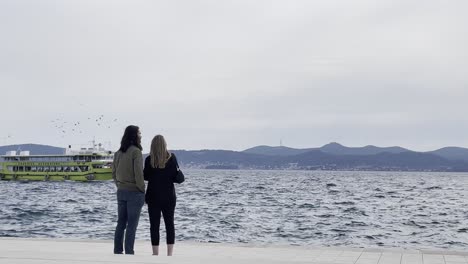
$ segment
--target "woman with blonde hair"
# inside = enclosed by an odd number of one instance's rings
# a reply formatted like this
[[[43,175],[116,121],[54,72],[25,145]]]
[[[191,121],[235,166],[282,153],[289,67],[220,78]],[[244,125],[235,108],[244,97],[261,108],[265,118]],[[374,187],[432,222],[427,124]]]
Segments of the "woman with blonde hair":
[[[184,180],[180,179],[181,173],[179,169],[176,157],[168,151],[166,141],[162,135],[157,135],[152,139],[150,154],[145,160],[144,175],[144,179],[148,181],[148,185],[145,200],[148,206],[148,210],[150,221],[150,227],[153,255],[159,255],[159,232],[161,212],[163,216],[166,229],[167,255],[172,256],[175,239],[174,214],[176,205],[176,196],[174,183],[180,183]]]

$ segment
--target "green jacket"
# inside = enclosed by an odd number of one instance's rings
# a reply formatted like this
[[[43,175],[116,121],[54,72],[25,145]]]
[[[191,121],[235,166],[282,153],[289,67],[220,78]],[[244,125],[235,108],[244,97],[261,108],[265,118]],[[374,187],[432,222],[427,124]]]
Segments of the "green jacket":
[[[143,174],[143,166],[142,153],[140,149],[134,146],[130,146],[126,152],[119,151],[114,154],[114,158],[112,166],[112,176],[115,183],[118,189],[125,190],[145,192],[145,186]]]

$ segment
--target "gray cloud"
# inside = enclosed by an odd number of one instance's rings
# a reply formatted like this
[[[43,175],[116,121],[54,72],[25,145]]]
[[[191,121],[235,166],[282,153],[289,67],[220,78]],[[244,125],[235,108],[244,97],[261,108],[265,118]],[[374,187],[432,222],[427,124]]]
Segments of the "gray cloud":
[[[0,117],[0,143],[18,143],[33,142],[57,145],[78,144],[90,140],[94,136],[101,141],[111,141],[116,148],[124,126],[131,123],[141,126],[146,146],[155,133],[165,133],[172,148],[214,148],[241,149],[260,144],[277,145],[282,137],[285,144],[295,147],[319,146],[333,140],[352,146],[372,144],[385,146],[396,145],[422,150],[432,149],[448,145],[468,146],[467,128],[468,64],[468,20],[463,13],[468,7],[467,1],[334,0],[320,1],[142,1],[0,1],[0,83],[4,113]],[[83,134],[69,133],[65,135],[49,124],[55,117],[82,122]],[[86,118],[102,115],[110,120],[119,119],[111,128],[98,127]]]

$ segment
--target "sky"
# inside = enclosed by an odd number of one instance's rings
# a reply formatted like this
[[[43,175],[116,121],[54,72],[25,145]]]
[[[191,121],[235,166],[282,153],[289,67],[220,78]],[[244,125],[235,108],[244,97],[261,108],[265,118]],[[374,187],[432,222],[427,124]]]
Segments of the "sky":
[[[218,0],[207,1],[93,0],[58,1],[42,0],[0,0],[0,145],[27,143],[82,147],[94,139],[113,149],[118,148],[124,128],[131,124],[140,126],[143,137],[142,146],[147,152],[152,138],[157,134],[165,135],[169,149],[220,149],[241,150],[258,145],[283,145],[296,148],[317,147],[334,141],[347,146],[400,146],[420,151],[428,151],[447,146],[468,147],[468,1],[464,0],[238,0],[234,1]]]

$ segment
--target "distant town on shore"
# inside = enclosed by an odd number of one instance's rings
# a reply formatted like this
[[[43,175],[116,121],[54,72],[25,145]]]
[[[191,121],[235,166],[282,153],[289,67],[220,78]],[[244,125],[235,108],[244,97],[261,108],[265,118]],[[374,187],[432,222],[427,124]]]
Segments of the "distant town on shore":
[[[176,155],[183,168],[204,169],[253,169],[276,170],[345,170],[368,171],[425,171],[468,172],[468,148],[447,147],[432,151],[424,152],[418,152],[400,147],[379,147],[375,146],[349,147],[333,142],[318,148],[309,148],[299,149],[282,146],[258,146],[241,151],[219,150],[172,150]],[[65,148],[35,144],[21,144],[17,145],[0,146],[0,155],[4,155],[7,151],[28,150],[31,155],[59,155],[65,152]]]

